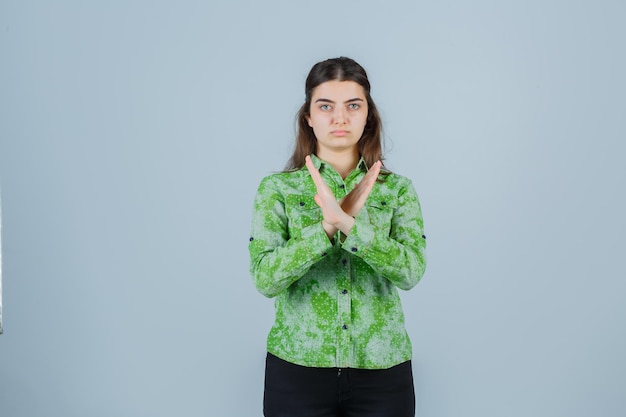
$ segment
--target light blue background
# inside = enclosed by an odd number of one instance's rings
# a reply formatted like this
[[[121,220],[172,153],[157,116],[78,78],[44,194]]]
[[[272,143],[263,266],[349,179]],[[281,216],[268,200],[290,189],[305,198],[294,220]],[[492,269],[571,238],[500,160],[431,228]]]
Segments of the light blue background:
[[[421,284],[402,296],[413,343],[418,416],[624,416],[626,412],[625,154],[626,124],[626,7],[624,1],[408,1],[404,2],[198,1],[64,1],[0,1],[0,175],[3,197],[4,335],[0,336],[0,417],[60,416],[261,416],[265,336],[273,319],[273,303],[256,292],[249,277],[247,245],[252,199],[261,177],[283,167],[292,147],[294,114],[302,101],[304,77],[315,61],[340,55],[353,57],[367,68],[386,127],[388,167],[413,179],[422,202],[429,244],[429,267]]]

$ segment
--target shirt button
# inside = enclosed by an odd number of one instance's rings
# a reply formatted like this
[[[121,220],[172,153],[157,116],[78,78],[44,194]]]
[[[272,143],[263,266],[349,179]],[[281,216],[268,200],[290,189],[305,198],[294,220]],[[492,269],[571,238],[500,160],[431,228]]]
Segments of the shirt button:
[[[344,324],[342,327],[343,330],[347,330],[348,326]]]
[[[347,288],[346,290],[345,288],[342,292],[342,294],[347,294],[348,292]]]
[[[343,260],[341,261],[344,266],[347,264],[347,259],[343,258],[345,259],[341,259]]]
[[[352,247],[351,250],[353,252],[357,252],[357,248],[356,247]]]
[[[386,204],[386,202],[385,201],[381,201],[381,205],[385,206]]]
[[[304,206],[305,206],[305,202],[301,201],[299,204],[301,207]]]
[[[326,252],[322,252],[321,255],[322,256],[326,256],[327,253]]]
[[[345,184],[341,184],[340,187],[342,189],[346,188],[345,187]]]
[[[249,239],[250,242],[254,240],[253,236],[252,238],[251,236]]]
[[[421,238],[426,239],[426,236],[424,235],[421,236],[423,237]]]

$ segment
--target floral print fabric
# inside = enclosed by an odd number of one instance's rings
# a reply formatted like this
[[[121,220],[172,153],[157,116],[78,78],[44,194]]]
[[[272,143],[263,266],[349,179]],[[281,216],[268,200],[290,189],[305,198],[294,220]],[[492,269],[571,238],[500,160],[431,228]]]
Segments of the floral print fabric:
[[[267,297],[275,297],[276,320],[268,335],[267,348],[269,352],[287,361],[304,366],[374,369],[385,369],[411,359],[411,343],[405,329],[403,312],[397,288],[408,290],[417,284],[423,275],[426,264],[425,252],[426,246],[420,205],[411,181],[394,173],[384,176],[374,186],[349,235],[345,236],[339,231],[331,242],[321,225],[322,214],[314,199],[316,189],[307,168],[295,171],[272,174],[262,180],[255,199],[249,248],[251,273],[258,290]],[[313,162],[338,199],[349,193],[365,174],[367,168],[363,160],[344,180],[331,166],[313,155]]]

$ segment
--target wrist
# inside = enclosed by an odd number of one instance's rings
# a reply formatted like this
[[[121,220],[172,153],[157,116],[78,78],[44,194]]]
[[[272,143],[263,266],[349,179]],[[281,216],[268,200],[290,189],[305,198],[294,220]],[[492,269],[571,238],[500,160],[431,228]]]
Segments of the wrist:
[[[345,214],[345,215],[341,217],[339,222],[335,225],[338,230],[339,230],[347,236],[352,228],[355,222],[355,218],[351,215]]]
[[[334,236],[336,233],[338,229],[335,225],[329,223],[324,220],[322,220],[322,226],[330,240],[332,241]]]

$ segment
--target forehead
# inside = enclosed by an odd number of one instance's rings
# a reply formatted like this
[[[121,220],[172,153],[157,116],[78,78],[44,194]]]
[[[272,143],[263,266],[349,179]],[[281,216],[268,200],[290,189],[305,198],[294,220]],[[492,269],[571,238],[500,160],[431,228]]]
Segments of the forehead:
[[[356,98],[360,98],[365,100],[365,93],[363,87],[354,81],[345,81],[332,80],[323,83],[317,86],[312,93],[312,101],[322,98],[338,102],[344,101]]]

